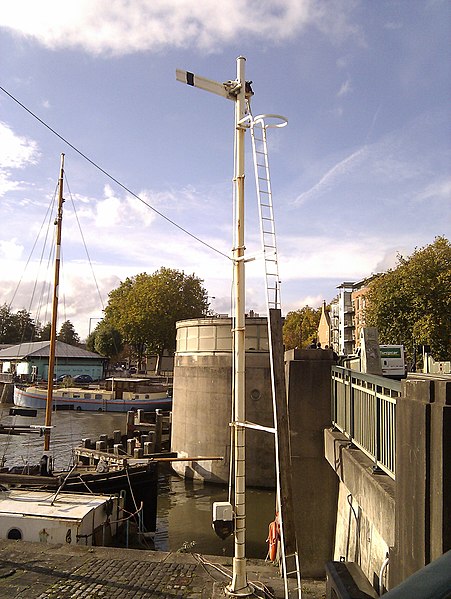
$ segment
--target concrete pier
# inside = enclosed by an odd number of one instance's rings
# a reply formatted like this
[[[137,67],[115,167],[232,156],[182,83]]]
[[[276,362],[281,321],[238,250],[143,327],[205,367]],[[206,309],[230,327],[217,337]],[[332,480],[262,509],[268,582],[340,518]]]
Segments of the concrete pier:
[[[30,599],[66,599],[98,597],[129,599],[218,599],[226,596],[224,590],[229,581],[228,575],[231,571],[231,558],[226,558],[188,553],[176,553],[114,548],[55,545],[1,540],[0,545],[0,598],[16,599],[26,597]],[[272,597],[279,599],[284,598],[283,583],[277,568],[261,560],[248,560],[248,579],[255,589],[254,597]],[[310,599],[325,599],[325,581],[305,580],[302,584],[302,589]]]

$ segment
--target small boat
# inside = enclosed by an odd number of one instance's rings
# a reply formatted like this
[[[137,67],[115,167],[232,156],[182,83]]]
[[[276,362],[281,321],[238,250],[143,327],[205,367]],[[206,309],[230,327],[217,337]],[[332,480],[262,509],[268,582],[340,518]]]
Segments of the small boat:
[[[119,398],[113,390],[69,387],[53,390],[52,409],[57,410],[124,412],[142,410],[148,412],[158,410],[170,410],[172,406],[172,398],[168,391],[154,392],[142,392],[124,391]],[[47,408],[47,389],[39,386],[26,386],[16,385],[14,391],[14,405],[25,408]]]
[[[53,544],[110,545],[119,530],[119,524],[123,518],[123,497],[118,495],[111,496],[88,494],[63,493],[24,489],[13,489],[0,491],[0,538]]]

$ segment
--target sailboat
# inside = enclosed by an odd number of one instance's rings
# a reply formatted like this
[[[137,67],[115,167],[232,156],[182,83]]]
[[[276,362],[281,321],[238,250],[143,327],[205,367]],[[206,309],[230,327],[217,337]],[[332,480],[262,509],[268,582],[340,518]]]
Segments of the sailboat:
[[[54,393],[54,376],[56,352],[56,325],[57,321],[61,247],[64,163],[64,154],[62,154],[58,191],[58,210],[55,224],[57,228],[51,328],[45,409],[45,424],[40,427],[44,438],[44,453],[39,464],[33,469],[28,468],[26,472],[21,472],[19,467],[0,473],[0,538],[21,539],[51,543],[70,542],[86,544],[107,544],[119,530],[118,522],[122,522],[126,495],[123,490],[128,488],[135,504],[136,499],[131,488],[132,480],[156,494],[157,464],[148,462],[129,466],[125,455],[116,464],[112,461],[105,467],[97,468],[94,472],[77,464],[68,472],[53,474],[52,469],[50,447]],[[102,491],[107,491],[109,495],[95,495]],[[74,492],[81,490],[85,493]]]

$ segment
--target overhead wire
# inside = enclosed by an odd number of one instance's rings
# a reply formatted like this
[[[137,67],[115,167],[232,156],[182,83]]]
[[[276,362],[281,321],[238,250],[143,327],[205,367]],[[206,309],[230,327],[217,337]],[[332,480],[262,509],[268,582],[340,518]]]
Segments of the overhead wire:
[[[117,185],[158,215],[170,224],[196,241],[229,260],[233,260],[230,256],[206,242],[183,227],[165,215],[143,199],[137,194],[98,164],[65,138],[48,124],[3,87],[0,85],[0,90],[2,91],[28,113],[56,136],[78,154]]]

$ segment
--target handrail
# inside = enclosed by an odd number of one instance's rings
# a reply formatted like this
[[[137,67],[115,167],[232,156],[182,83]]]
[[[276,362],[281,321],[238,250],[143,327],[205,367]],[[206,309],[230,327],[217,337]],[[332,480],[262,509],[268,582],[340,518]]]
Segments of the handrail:
[[[394,479],[396,470],[395,458],[396,454],[396,401],[401,393],[401,382],[374,375],[366,374],[338,366],[332,366],[331,380],[332,384],[332,421],[335,427],[339,430],[356,446],[373,460],[375,469],[380,469]]]

